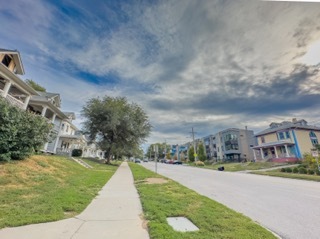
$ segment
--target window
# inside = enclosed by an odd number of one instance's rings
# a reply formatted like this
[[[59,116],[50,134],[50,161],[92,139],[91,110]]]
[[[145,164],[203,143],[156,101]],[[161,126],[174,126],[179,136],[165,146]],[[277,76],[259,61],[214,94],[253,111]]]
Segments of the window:
[[[225,146],[225,148],[226,152],[228,150],[237,150],[239,149],[238,138],[237,134],[233,133],[229,133],[224,136]]]
[[[290,137],[290,133],[291,132],[287,131],[285,133],[287,139],[291,138]]]
[[[284,134],[284,132],[279,132],[278,135],[279,139],[281,140],[285,139]]]
[[[312,130],[309,134],[310,139],[313,145],[317,145],[318,144],[318,140],[316,135]]]
[[[264,136],[261,136],[261,142],[264,143],[265,143],[265,139]]]
[[[10,64],[12,59],[11,58],[10,56],[6,55],[5,55],[2,61],[2,62],[5,66],[9,67]]]

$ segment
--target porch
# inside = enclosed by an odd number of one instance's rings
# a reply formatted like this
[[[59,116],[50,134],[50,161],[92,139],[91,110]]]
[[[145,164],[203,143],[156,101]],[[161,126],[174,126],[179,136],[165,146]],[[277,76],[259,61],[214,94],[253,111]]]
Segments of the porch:
[[[26,93],[22,90],[17,87],[18,86],[13,85],[11,81],[7,80],[0,76],[0,95],[4,98],[11,104],[17,107],[25,110],[27,107],[28,103],[30,99],[30,95]]]
[[[296,147],[295,143],[292,142],[288,140],[281,140],[283,141],[278,141],[274,142],[266,143],[253,147],[252,146],[255,161],[264,161],[283,162],[293,161],[292,162],[299,160],[297,156]]]
[[[80,135],[62,135],[64,136],[60,136],[58,142],[58,146],[55,151],[56,154],[58,155],[71,156],[73,150],[76,149],[82,149],[85,147],[86,143],[82,136]]]

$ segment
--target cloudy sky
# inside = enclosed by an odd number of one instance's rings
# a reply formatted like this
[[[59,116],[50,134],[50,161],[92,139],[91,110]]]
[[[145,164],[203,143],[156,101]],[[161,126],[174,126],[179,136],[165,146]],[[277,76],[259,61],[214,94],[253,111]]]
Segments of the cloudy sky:
[[[195,137],[202,137],[230,127],[252,129],[256,133],[268,127],[270,122],[304,118],[312,124],[320,124],[320,86],[320,3],[310,3],[280,1],[206,0],[158,0],[143,1],[62,0],[52,1],[30,0],[0,0],[0,48],[20,50],[26,74],[21,79],[32,79],[51,92],[61,93],[63,111],[75,111],[78,117],[76,123],[81,128],[80,110],[89,98],[106,95],[113,96],[124,96],[142,106],[149,116],[154,129],[147,143],[162,142],[166,140],[169,144],[188,142],[192,126],[197,133]]]

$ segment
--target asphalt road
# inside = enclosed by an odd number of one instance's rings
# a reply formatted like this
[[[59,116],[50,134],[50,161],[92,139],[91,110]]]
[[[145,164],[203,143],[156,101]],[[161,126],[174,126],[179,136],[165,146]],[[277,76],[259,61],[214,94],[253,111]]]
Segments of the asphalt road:
[[[157,172],[162,175],[172,179],[197,192],[221,203],[237,211],[242,213],[285,239],[316,239],[320,238],[320,183],[308,181],[265,176],[241,173],[222,172],[211,170],[180,165],[170,165],[159,163],[157,165]],[[142,165],[153,171],[155,170],[155,162],[142,163]]]

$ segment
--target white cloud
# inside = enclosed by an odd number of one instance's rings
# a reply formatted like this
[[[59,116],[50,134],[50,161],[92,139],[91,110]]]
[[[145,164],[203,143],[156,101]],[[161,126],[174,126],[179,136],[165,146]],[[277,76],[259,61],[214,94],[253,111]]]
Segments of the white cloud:
[[[15,16],[13,20],[8,22],[0,31],[0,44],[4,45],[9,39],[14,39],[9,46],[19,43],[26,56],[22,55],[23,60],[27,60],[27,73],[35,80],[45,85],[48,90],[61,93],[65,109],[78,112],[85,101],[94,96],[107,94],[127,96],[130,101],[135,101],[145,108],[155,128],[150,141],[159,140],[163,138],[174,141],[184,137],[186,128],[196,124],[200,132],[213,133],[225,127],[251,127],[257,130],[266,127],[271,121],[294,116],[316,118],[317,114],[308,114],[297,105],[301,102],[290,99],[298,96],[282,97],[280,92],[288,89],[298,94],[319,97],[319,74],[310,68],[306,81],[291,80],[297,63],[317,64],[317,56],[311,45],[320,40],[320,12],[318,4],[310,4],[278,2],[230,1],[180,1],[160,1],[156,3],[118,3],[119,10],[115,10],[103,2],[97,2],[97,9],[85,2],[64,2],[69,7],[73,7],[79,16],[65,15],[58,7],[43,3],[24,3],[17,1],[0,5],[0,20],[5,21],[5,13]],[[81,71],[107,79],[109,75],[115,75],[120,81],[113,84],[94,84],[74,76],[74,71]],[[283,107],[283,114],[272,110],[272,106],[264,107],[258,99],[267,94],[274,100],[280,97],[281,101],[275,108]],[[249,105],[243,105],[243,112],[233,112],[234,106],[242,100]],[[297,89],[287,85],[285,81],[298,85]],[[250,114],[255,110],[254,119]],[[255,111],[261,107],[260,114]],[[12,48],[21,48],[19,44]]]

